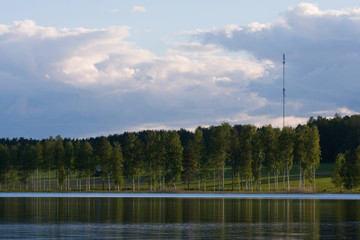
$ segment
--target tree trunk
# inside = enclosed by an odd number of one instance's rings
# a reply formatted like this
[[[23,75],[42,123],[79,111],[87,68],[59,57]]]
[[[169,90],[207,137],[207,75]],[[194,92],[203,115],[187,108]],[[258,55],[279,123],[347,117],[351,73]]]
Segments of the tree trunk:
[[[313,178],[314,192],[316,191],[316,181],[315,183],[316,179],[315,172],[315,167],[313,164]]]
[[[66,191],[69,191],[69,186],[68,188],[69,184],[69,172],[67,169],[66,174],[66,182],[65,180],[66,188],[65,186]]]
[[[36,171],[36,175],[37,179],[36,184],[36,190],[39,190],[39,172],[37,167]]]
[[[234,163],[232,166],[232,191],[234,191]]]
[[[48,169],[48,190],[50,190],[50,169]]]
[[[290,191],[290,187],[289,172],[289,164],[287,161],[287,189],[288,193]]]
[[[165,190],[166,189],[165,182],[165,176],[163,176],[163,189]]]
[[[303,187],[305,190],[305,173],[304,172],[302,173],[303,179]]]
[[[224,191],[224,170],[225,172],[224,168],[224,164],[222,167],[222,191]]]
[[[270,172],[268,172],[268,192],[270,192]]]
[[[56,169],[55,173],[56,171],[56,188],[58,191],[59,187],[58,174],[58,169]]]
[[[283,192],[285,189],[285,182],[286,172],[284,167],[283,172]]]
[[[277,190],[277,184],[276,173],[274,170],[274,186],[276,192]]]
[[[71,170],[69,170],[69,174],[68,183],[68,190],[71,191]]]
[[[301,184],[302,177],[301,172],[301,160],[299,163],[299,188],[300,190],[302,185]]]
[[[243,190],[243,184],[242,186],[243,180],[241,176],[240,179],[240,189]]]
[[[220,176],[218,176],[218,191],[220,191]]]
[[[150,191],[152,191],[152,176],[150,176]]]
[[[215,193],[215,171],[213,171],[213,190]]]
[[[199,172],[198,183],[198,190],[200,193],[201,181],[200,174]]]
[[[260,172],[259,186],[260,193],[262,191],[261,184],[261,179],[262,181],[261,174]]]
[[[162,185],[161,176],[160,174],[159,185],[159,189],[161,192],[162,188]]]
[[[132,180],[132,190],[135,191],[135,181],[133,177]]]
[[[110,177],[109,173],[108,175],[108,187],[109,193],[111,190]]]

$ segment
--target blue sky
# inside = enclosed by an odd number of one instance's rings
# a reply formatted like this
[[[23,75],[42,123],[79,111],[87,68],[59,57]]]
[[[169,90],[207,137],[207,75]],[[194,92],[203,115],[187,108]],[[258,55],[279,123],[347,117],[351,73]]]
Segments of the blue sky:
[[[311,116],[331,117],[336,113],[343,115],[357,114],[360,110],[358,94],[360,68],[360,5],[359,1],[243,1],[79,1],[2,1],[0,12],[0,137],[46,138],[60,134],[64,137],[80,138],[147,129],[194,129],[199,125],[206,126],[219,124],[226,121],[232,124],[249,124],[282,126],[282,53],[286,53],[286,117],[286,124],[294,126],[305,122]]]

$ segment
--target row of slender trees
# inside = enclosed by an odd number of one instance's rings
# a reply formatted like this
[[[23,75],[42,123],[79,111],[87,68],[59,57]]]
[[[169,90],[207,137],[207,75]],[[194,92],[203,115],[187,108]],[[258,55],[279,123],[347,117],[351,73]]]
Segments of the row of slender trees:
[[[201,128],[196,129],[193,140],[185,147],[184,154],[184,166],[183,179],[189,182],[196,174],[198,177],[198,187],[200,191],[201,182],[206,192],[206,182],[212,170],[214,185],[217,178],[218,190],[224,190],[224,168],[227,163],[231,166],[232,178],[232,191],[234,187],[237,178],[239,191],[244,184],[245,190],[253,190],[254,186],[261,191],[262,170],[264,169],[267,173],[268,185],[268,191],[270,191],[270,175],[273,175],[273,182],[275,191],[279,189],[279,181],[280,173],[283,173],[283,189],[290,190],[290,171],[292,167],[294,158],[298,161],[300,167],[299,174],[299,188],[305,187],[305,180],[308,180],[315,190],[315,170],[319,167],[321,153],[319,145],[319,135],[316,126],[312,127],[305,125],[297,128],[296,130],[290,127],[285,127],[281,130],[270,125],[258,129],[251,125],[238,126],[230,127],[230,125],[225,123],[220,126],[209,128],[210,136],[207,148],[203,142],[203,132]]]
[[[237,184],[239,189],[251,190],[255,188],[261,191],[262,173],[266,171],[269,192],[272,178],[275,191],[279,189],[279,177],[283,175],[283,189],[290,190],[290,184],[289,173],[295,160],[299,165],[299,188],[305,187],[305,180],[315,189],[315,172],[319,165],[320,157],[319,132],[314,124],[311,128],[307,125],[299,126],[295,129],[286,126],[282,129],[274,128],[270,125],[258,128],[252,125],[240,125],[230,126],[227,122],[218,126],[214,126],[207,128],[198,127],[194,133],[183,130],[177,131],[146,131],[135,133],[126,133],[120,135],[79,140],[69,139],[63,139],[59,136],[39,141],[22,139],[14,140],[2,140],[0,147],[0,181],[2,188],[13,188],[17,182],[25,188],[31,186],[34,190],[71,189],[71,176],[76,175],[76,188],[82,189],[81,183],[85,180],[85,189],[89,191],[95,187],[95,178],[102,180],[102,188],[120,190],[126,182],[131,182],[132,189],[140,188],[140,183],[146,181],[150,191],[161,190],[170,187],[176,188],[176,183],[181,178],[189,186],[196,178],[198,190],[207,191],[208,182],[212,181],[213,190],[225,190],[225,168],[231,168],[232,178],[232,191]],[[56,188],[54,184],[53,177],[56,179]]]
[[[85,190],[91,191],[91,179],[94,178],[93,185],[95,187],[95,177],[100,177],[102,181],[104,190],[106,179],[109,190],[112,182],[118,191],[123,186],[124,178],[132,179],[133,187],[135,191],[135,183],[134,179],[137,178],[140,186],[140,179],[143,175],[152,182],[159,182],[161,188],[160,177],[161,173],[163,177],[163,184],[172,184],[176,187],[175,183],[180,176],[182,168],[182,148],[179,136],[175,131],[168,132],[162,131],[158,134],[148,130],[146,137],[146,145],[141,141],[136,133],[128,133],[125,138],[124,149],[119,142],[110,143],[108,139],[104,137],[99,138],[93,146],[89,140],[72,140],[68,139],[64,141],[60,136],[39,141],[34,144],[29,144],[21,145],[20,141],[12,145],[0,144],[0,182],[6,189],[13,188],[17,182],[22,183],[25,189],[30,184],[34,190],[50,190],[55,187],[51,185],[51,173],[55,172],[56,185],[56,189],[71,189],[70,183],[72,173],[75,173],[77,182],[76,187],[82,189],[81,183],[85,179]]]

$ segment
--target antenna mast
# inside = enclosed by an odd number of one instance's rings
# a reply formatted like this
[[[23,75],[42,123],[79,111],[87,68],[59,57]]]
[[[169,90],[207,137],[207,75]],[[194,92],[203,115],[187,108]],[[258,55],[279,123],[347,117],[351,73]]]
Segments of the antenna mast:
[[[283,128],[285,125],[285,96],[286,98],[285,91],[285,54],[283,54]]]

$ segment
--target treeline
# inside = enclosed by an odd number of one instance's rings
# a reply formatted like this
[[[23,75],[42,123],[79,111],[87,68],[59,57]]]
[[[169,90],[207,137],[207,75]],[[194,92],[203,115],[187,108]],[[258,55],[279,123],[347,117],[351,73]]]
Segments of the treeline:
[[[327,162],[334,163],[338,154],[344,153],[348,150],[353,151],[360,145],[360,115],[356,115],[348,116],[341,117],[338,113],[332,118],[326,118],[319,116],[316,119],[312,117],[309,119],[307,124],[310,126],[317,126],[320,136],[320,144],[322,152],[322,161]]]
[[[5,189],[11,189],[18,185],[25,189],[40,190],[79,190],[84,189],[88,191],[95,188],[95,179],[101,179],[102,189],[115,190],[119,191],[125,187],[125,183],[130,183],[132,191],[139,190],[141,183],[146,182],[150,191],[162,191],[168,188],[176,188],[176,184],[181,178],[189,187],[190,181],[197,181],[198,190],[206,191],[210,180],[214,190],[224,190],[225,178],[225,167],[231,168],[232,180],[232,190],[261,190],[262,172],[267,172],[268,192],[272,183],[275,191],[280,190],[279,183],[282,175],[283,189],[290,190],[289,173],[295,161],[299,166],[299,188],[305,188],[305,182],[309,183],[309,187],[315,190],[315,172],[319,165],[321,154],[319,142],[320,138],[317,126],[300,125],[295,129],[286,126],[282,129],[274,128],[270,125],[258,128],[252,125],[240,125],[230,126],[227,122],[218,126],[214,126],[207,128],[198,127],[195,132],[190,132],[183,129],[176,131],[145,131],[78,140],[79,139],[63,139],[59,136],[39,141],[22,139],[2,139],[0,146],[0,188]],[[51,180],[51,174],[55,175],[56,188]],[[75,176],[76,184],[71,180],[71,176]]]

